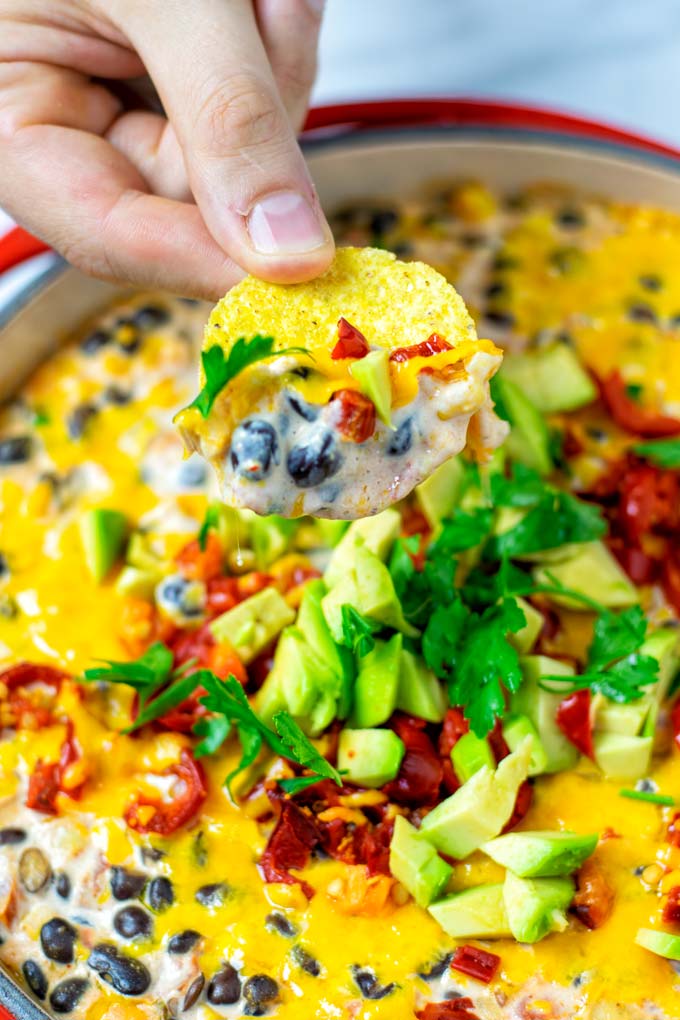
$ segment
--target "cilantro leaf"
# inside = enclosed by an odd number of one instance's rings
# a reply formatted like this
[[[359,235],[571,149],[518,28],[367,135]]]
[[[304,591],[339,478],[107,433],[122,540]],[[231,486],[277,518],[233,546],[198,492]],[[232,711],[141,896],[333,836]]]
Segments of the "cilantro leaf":
[[[361,615],[355,608],[348,604],[343,604],[341,608],[342,632],[343,637],[342,644],[350,649],[361,658],[372,651],[375,646],[373,635],[375,627],[369,620]]]
[[[305,348],[293,347],[280,350],[274,350],[274,339],[257,334],[249,340],[243,337],[236,340],[226,356],[222,345],[216,344],[201,352],[201,358],[205,382],[197,397],[187,406],[197,408],[203,418],[207,418],[218,395],[237,375],[247,367],[261,360],[293,353],[297,353],[312,357]]]
[[[234,779],[242,772],[255,762],[263,746],[264,736],[261,730],[246,723],[238,724],[236,728],[242,751],[241,757],[237,765],[225,778],[224,782],[231,795],[231,786]]]
[[[458,509],[448,518],[443,520],[441,530],[428,549],[428,558],[434,559],[443,556],[450,556],[473,548],[481,543],[488,535],[492,524],[492,511],[486,507],[480,507],[469,513]]]
[[[317,775],[305,776],[279,779],[278,784],[286,793],[292,796],[320,782],[320,777]]]
[[[92,668],[84,671],[84,681],[89,682],[103,681],[115,683],[125,683],[139,691],[159,686],[168,681],[172,672],[173,654],[162,642],[155,642],[138,659],[128,662],[105,660],[106,666]]]
[[[224,715],[204,716],[196,722],[193,728],[193,733],[202,738],[194,750],[194,757],[200,758],[217,752],[231,732],[231,724]]]
[[[317,750],[288,712],[280,711],[273,716],[273,723],[281,739],[288,750],[287,757],[313,772],[318,776],[331,779],[338,785],[342,786],[342,781],[339,773]]]
[[[640,443],[633,446],[633,451],[640,456],[663,468],[670,469],[680,469],[680,438],[672,438]]]
[[[588,651],[588,670],[595,670],[605,667],[617,660],[630,655],[638,649],[644,640],[648,623],[640,605],[629,608],[617,614],[609,610],[604,610],[597,619],[594,625],[592,642]]]
[[[539,552],[569,544],[588,542],[602,537],[606,531],[606,524],[598,507],[584,502],[567,492],[546,487],[546,491],[539,500],[515,526],[494,538],[486,555],[495,558],[514,558],[531,553]]]
[[[471,616],[471,611],[463,604],[462,599],[458,598],[449,605],[439,605],[431,615],[423,635],[422,644],[423,656],[427,665],[441,678],[450,679],[455,668],[464,630]]]
[[[491,478],[491,499],[494,507],[511,507],[518,508],[535,506],[543,497],[548,487],[545,481],[536,471],[521,464],[514,464],[510,477],[496,472]]]
[[[576,677],[576,687],[589,687],[593,692],[602,694],[611,700],[620,703],[626,703],[637,700],[645,694],[644,688],[655,682],[658,678],[659,662],[651,656],[634,653],[608,667],[600,672],[586,672]]]

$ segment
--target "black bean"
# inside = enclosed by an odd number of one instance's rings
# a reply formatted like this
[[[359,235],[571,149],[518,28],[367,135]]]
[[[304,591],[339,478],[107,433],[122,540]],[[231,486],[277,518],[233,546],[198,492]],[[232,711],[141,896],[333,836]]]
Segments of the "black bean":
[[[178,573],[166,576],[157,587],[155,595],[158,605],[167,612],[171,613],[177,609],[185,617],[201,616],[203,610],[203,603],[202,598],[196,598],[197,582],[189,579]]]
[[[151,880],[147,892],[148,902],[152,909],[161,912],[170,907],[174,901],[174,891],[170,881],[167,877],[159,876]]]
[[[200,932],[190,929],[184,931],[176,934],[169,939],[167,946],[167,953],[174,955],[181,955],[191,951],[201,938]]]
[[[392,993],[397,985],[393,982],[387,985],[380,985],[375,974],[370,968],[354,965],[350,968],[354,980],[364,998],[376,1000],[381,999]]]
[[[71,439],[78,439],[82,437],[91,419],[97,415],[97,409],[93,404],[85,403],[74,408],[72,412],[67,416],[66,423],[68,433]]]
[[[278,442],[276,433],[272,425],[262,420],[255,419],[244,422],[233,432],[230,457],[232,467],[241,477],[254,481],[262,480],[269,474],[273,465],[279,463]]]
[[[15,600],[8,593],[0,593],[0,617],[7,619],[12,619],[16,618],[19,612],[19,608]]]
[[[145,965],[139,960],[125,955],[118,950],[116,946],[106,943],[100,943],[94,947],[88,959],[88,966],[95,971],[117,991],[121,994],[131,996],[140,996],[147,991],[151,982],[151,976]]]
[[[111,869],[110,882],[110,886],[113,897],[118,900],[122,901],[135,898],[139,896],[147,880],[147,876],[143,873],[131,871],[121,866],[115,866]]]
[[[7,827],[0,830],[0,846],[16,845],[25,841],[27,837],[27,832],[23,829],[15,827]]]
[[[459,242],[463,248],[470,250],[475,250],[485,246],[487,243],[487,237],[483,234],[471,232],[464,232],[458,237]]]
[[[103,398],[106,403],[114,405],[123,406],[129,403],[132,398],[131,392],[114,384],[107,387],[103,393]]]
[[[659,292],[663,287],[663,281],[657,274],[643,274],[638,279],[639,285],[644,289],[651,292]]]
[[[116,342],[120,352],[126,355],[131,356],[137,353],[141,345],[141,338],[138,336],[123,340],[117,340]]]
[[[22,967],[22,972],[27,985],[36,997],[41,1001],[45,999],[48,991],[48,981],[41,967],[34,961],[30,959],[25,961]]]
[[[342,460],[335,438],[328,429],[314,432],[305,443],[301,443],[290,450],[287,459],[287,470],[296,485],[301,488],[309,488],[320,484],[333,475],[341,468]]]
[[[203,906],[210,907],[222,906],[229,892],[229,888],[227,884],[223,883],[211,883],[202,886],[195,892],[195,900]]]
[[[485,313],[485,318],[488,323],[503,329],[511,329],[515,324],[515,319],[512,313],[489,309]]]
[[[76,930],[66,919],[55,917],[43,925],[40,932],[41,947],[46,957],[58,963],[69,964],[73,962],[75,944],[78,936]]]
[[[494,281],[488,285],[484,293],[486,298],[491,299],[505,295],[507,292],[507,288],[506,284],[500,281]]]
[[[116,932],[124,938],[129,939],[150,937],[153,930],[153,922],[151,916],[140,906],[127,906],[118,911],[113,918],[113,926]]]
[[[71,893],[71,881],[68,875],[64,872],[59,872],[54,877],[55,892],[63,899],[68,899]]]
[[[19,878],[22,885],[28,892],[35,893],[44,888],[51,876],[51,867],[44,853],[36,847],[29,847],[22,852],[19,862]]]
[[[87,988],[89,983],[86,979],[76,978],[69,978],[54,987],[49,999],[50,1005],[54,1012],[59,1013],[69,1013],[73,1011],[82,997]]]
[[[425,980],[432,980],[440,977],[447,971],[453,955],[451,952],[443,955],[428,965],[418,972],[419,976]]]
[[[373,233],[379,237],[394,229],[397,225],[399,220],[399,215],[397,211],[393,209],[383,209],[381,210],[376,210],[373,214],[370,221],[370,228]]]
[[[316,977],[320,976],[321,972],[321,966],[318,960],[311,955],[304,947],[298,945],[293,948],[292,955],[296,963],[303,971],[311,976]]]
[[[9,567],[7,559],[5,555],[0,552],[0,578],[3,578],[9,575]]]
[[[413,438],[412,429],[413,420],[410,416],[402,422],[398,427],[395,432],[391,434],[386,449],[387,454],[391,456],[397,456],[405,454],[411,447]]]
[[[230,963],[225,963],[219,972],[215,974],[208,985],[207,994],[207,1001],[213,1005],[220,1005],[233,1004],[241,998],[241,983],[239,975],[235,968]]]
[[[650,306],[643,303],[635,303],[628,308],[628,317],[632,322],[657,323],[657,317],[654,311]]]
[[[582,211],[572,206],[565,206],[556,214],[556,222],[561,228],[568,229],[577,229],[584,226],[585,222],[585,218]]]
[[[33,446],[31,437],[27,435],[13,436],[0,440],[0,466],[14,465],[24,463],[29,460],[32,454]]]
[[[264,1015],[267,1006],[278,998],[279,990],[277,982],[267,974],[258,974],[248,979],[243,986],[243,994],[247,1004],[245,1014],[257,1016]]]
[[[166,308],[157,305],[149,304],[141,307],[134,312],[131,317],[131,322],[140,329],[148,329],[162,325],[169,321],[170,317],[170,311]]]
[[[177,476],[177,482],[181,487],[190,488],[196,488],[201,486],[205,483],[207,475],[207,469],[205,463],[197,457],[193,457],[183,462],[182,462],[178,469]]]
[[[294,937],[297,933],[297,929],[287,917],[282,913],[278,911],[273,911],[265,918],[265,923],[268,928],[280,934],[285,937],[290,938]]]
[[[205,984],[205,976],[200,972],[199,974],[190,985],[185,995],[182,1006],[182,1012],[189,1010],[198,1000]]]
[[[318,418],[319,410],[317,406],[310,404],[297,395],[288,393],[287,396],[288,403],[294,412],[304,419],[310,422],[314,421]]]
[[[97,329],[91,333],[81,341],[80,346],[81,351],[88,355],[92,355],[96,353],[111,342],[111,335],[108,331],[101,329]]]

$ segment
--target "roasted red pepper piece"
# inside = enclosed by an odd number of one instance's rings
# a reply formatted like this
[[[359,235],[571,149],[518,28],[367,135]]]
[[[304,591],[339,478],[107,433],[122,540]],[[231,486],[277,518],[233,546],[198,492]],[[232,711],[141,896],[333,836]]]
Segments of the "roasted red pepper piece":
[[[195,759],[189,750],[184,749],[181,753],[179,762],[171,765],[160,772],[160,776],[175,776],[178,786],[177,791],[173,790],[172,800],[166,803],[152,799],[145,795],[140,795],[129,805],[124,814],[125,820],[129,827],[140,833],[156,833],[160,835],[169,835],[192,820],[206,799],[207,791],[205,775],[202,766]],[[146,821],[139,817],[141,807],[153,807],[153,813]]]
[[[26,801],[26,806],[44,814],[53,815],[57,813],[56,798],[59,791],[59,765],[55,763],[48,763],[38,760],[30,777],[29,782]]]
[[[0,672],[0,683],[4,684],[10,691],[36,683],[42,683],[56,688],[60,687],[62,682],[70,676],[63,671],[49,665],[26,662],[20,662]]]
[[[438,1003],[429,1003],[421,1010],[417,1012],[416,1017],[420,1020],[479,1020],[478,1015],[472,1012],[473,1003],[471,999],[466,996]]]
[[[452,350],[452,345],[448,343],[445,339],[436,333],[433,333],[427,340],[420,343],[396,349],[391,352],[389,360],[393,362],[404,362],[416,357],[430,357],[443,351]]]
[[[369,352],[369,345],[362,333],[345,319],[341,317],[338,322],[338,340],[330,355],[333,360],[349,358],[359,359],[365,357]]]
[[[197,580],[208,581],[221,576],[223,572],[224,553],[218,536],[212,531],[207,532],[203,550],[198,539],[194,539],[181,549],[176,558],[179,569],[186,578]]]
[[[667,899],[662,912],[662,918],[665,923],[671,923],[676,924],[680,923],[680,886],[674,886],[669,891]]]
[[[261,858],[260,865],[266,881],[289,884],[299,883],[305,895],[309,900],[314,894],[314,889],[306,882],[290,873],[290,869],[302,869],[307,864],[311,850],[316,846],[320,838],[318,829],[313,818],[308,812],[291,801],[282,801],[280,815]]]
[[[590,715],[591,705],[591,696],[589,690],[584,689],[573,692],[563,699],[557,708],[556,717],[557,724],[564,734],[582,753],[590,758],[594,757],[592,726]]]
[[[399,803],[417,806],[436,804],[444,774],[441,761],[429,737],[424,731],[424,721],[406,715],[396,714],[390,725],[405,744],[405,752],[398,775],[394,780],[384,786],[383,790],[389,798]]]
[[[342,389],[333,393],[331,400],[336,410],[334,416],[334,424],[344,438],[356,443],[362,443],[371,437],[375,431],[376,415],[375,405],[369,398],[356,390],[348,389]]]
[[[670,417],[636,403],[627,393],[625,381],[619,371],[614,371],[600,383],[602,397],[611,416],[619,427],[626,431],[643,437],[650,438],[680,435],[680,419]]]
[[[489,983],[495,976],[500,966],[501,959],[498,955],[470,945],[463,945],[456,948],[451,961],[451,968],[482,982]]]

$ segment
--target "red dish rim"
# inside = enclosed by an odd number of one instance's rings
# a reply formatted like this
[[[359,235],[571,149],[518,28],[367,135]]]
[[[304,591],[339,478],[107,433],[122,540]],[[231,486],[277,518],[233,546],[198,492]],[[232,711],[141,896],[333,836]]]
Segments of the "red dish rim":
[[[310,109],[302,138],[310,140],[320,136],[348,136],[374,130],[433,127],[457,127],[499,129],[550,133],[577,139],[605,142],[676,161],[680,160],[680,150],[656,140],[611,125],[551,109],[521,104],[470,99],[432,97],[419,99],[394,99],[324,105]],[[0,239],[0,273],[48,249],[47,245],[17,226]]]

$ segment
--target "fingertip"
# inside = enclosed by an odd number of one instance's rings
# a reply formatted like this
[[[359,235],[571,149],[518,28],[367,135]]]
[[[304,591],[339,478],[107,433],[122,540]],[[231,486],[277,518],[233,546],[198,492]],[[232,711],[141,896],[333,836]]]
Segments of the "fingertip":
[[[279,190],[258,198],[244,218],[249,250],[242,261],[251,273],[273,282],[301,282],[318,276],[327,269],[334,255],[334,241],[326,219],[317,202],[298,192],[290,190]]]

